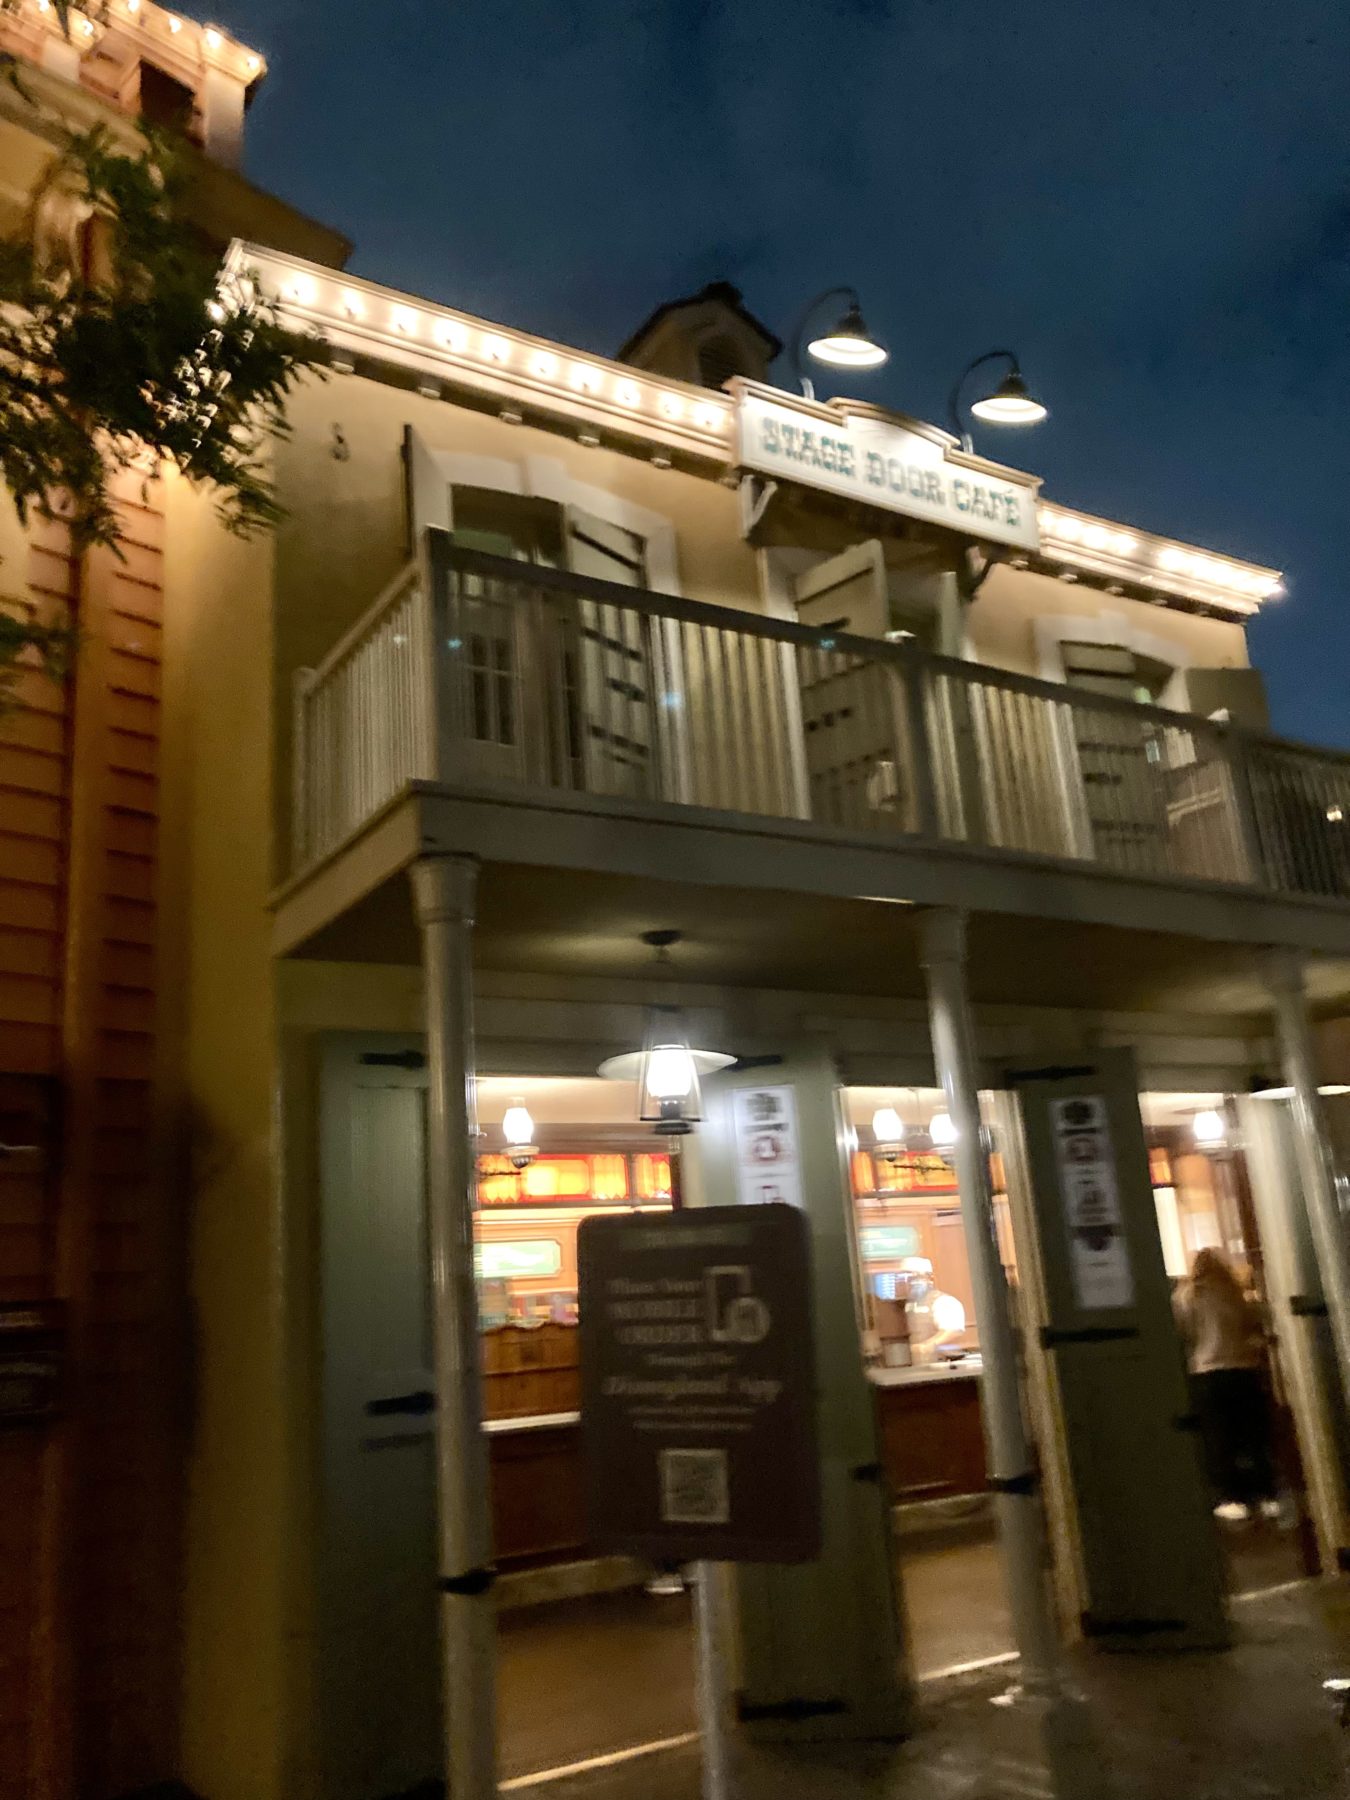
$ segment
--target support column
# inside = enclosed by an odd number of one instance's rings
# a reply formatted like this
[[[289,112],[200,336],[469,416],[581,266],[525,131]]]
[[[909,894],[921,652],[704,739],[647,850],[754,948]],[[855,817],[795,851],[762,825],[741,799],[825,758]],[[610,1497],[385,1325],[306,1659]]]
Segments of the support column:
[[[1350,1246],[1339,1204],[1319,1088],[1316,1053],[1305,990],[1303,960],[1299,952],[1275,948],[1267,956],[1267,980],[1275,1005],[1276,1024],[1285,1083],[1293,1089],[1290,1104],[1296,1157],[1328,1307],[1343,1391],[1350,1399]]]
[[[494,1800],[496,1787],[495,1623],[488,1458],[482,1419],[481,1347],[474,1270],[474,1052],[472,1010],[472,939],[478,863],[467,856],[434,856],[415,862],[410,875],[422,941],[428,1048],[427,1194],[432,1292],[433,1352],[437,1391],[436,1428],[444,1718],[447,1792],[457,1800]]]
[[[936,1068],[956,1130],[955,1161],[984,1369],[981,1397],[989,1476],[995,1502],[1023,1683],[1027,1690],[1053,1694],[1061,1685],[1059,1638],[1049,1588],[1047,1539],[1033,1455],[1023,1417],[1015,1339],[1006,1280],[999,1252],[985,1136],[979,1112],[979,1075],[967,993],[965,916],[936,910],[921,917],[921,957],[927,980],[932,1044]]]

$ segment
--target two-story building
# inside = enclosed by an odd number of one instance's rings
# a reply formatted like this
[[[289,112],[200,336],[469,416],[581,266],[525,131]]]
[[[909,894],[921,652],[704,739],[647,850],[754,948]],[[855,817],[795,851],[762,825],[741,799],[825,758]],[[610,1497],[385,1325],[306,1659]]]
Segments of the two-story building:
[[[1279,590],[1278,572],[1079,511],[935,427],[846,396],[815,402],[773,385],[774,337],[724,285],[659,308],[612,361],[345,275],[340,244],[267,215],[228,256],[331,347],[331,375],[302,389],[272,458],[287,519],[274,536],[238,542],[181,477],[158,478],[121,565],[7,526],[6,566],[60,572],[85,628],[72,692],[32,687],[1,726],[6,1082],[15,1118],[68,1120],[22,1167],[0,1165],[11,1299],[69,1305],[67,1414],[0,1443],[28,1504],[7,1514],[13,1764],[56,1793],[115,1795],[173,1773],[208,1800],[370,1799],[409,1791],[441,1767],[441,1605],[455,1693],[489,1694],[492,1594],[596,1596],[641,1574],[594,1555],[579,1502],[576,1228],[604,1209],[751,1197],[736,1096],[752,1088],[788,1121],[773,1190],[806,1207],[814,1243],[825,1555],[808,1571],[747,1570],[724,1598],[746,1730],[901,1733],[913,1676],[1026,1647],[1033,1512],[1044,1501],[1060,1634],[1159,1646],[1223,1641],[1233,1593],[1337,1569],[1348,1545],[1335,1338],[1348,1293],[1313,1032],[1350,997],[1350,760],[1270,737],[1243,627]],[[1212,1243],[1248,1263],[1273,1319],[1283,1518],[1221,1531],[1202,1483],[1166,1286]],[[515,1657],[502,1611],[501,1740],[513,1775],[687,1727],[668,1614],[613,1643],[563,1623],[553,1660]],[[644,1046],[655,1005],[679,1000],[705,1064],[700,1118],[676,1150],[642,1121],[634,1086],[598,1070]],[[207,145],[228,141],[216,61],[255,54],[127,0],[132,43],[196,35],[188,124]],[[113,71],[56,71],[57,98],[112,108]],[[1005,1566],[984,1522],[992,1489]],[[533,1715],[569,1715],[530,1743]]]
[[[886,1308],[929,1268],[966,1313],[957,1349],[985,1339],[979,1270],[960,1220],[969,1180],[991,1184],[1004,1261],[1015,1274],[1027,1409],[1035,1422],[1064,1631],[1203,1642],[1223,1636],[1223,1584],[1164,1289],[1206,1242],[1255,1262],[1278,1325],[1280,1415],[1291,1423],[1288,1533],[1228,1543],[1230,1589],[1336,1566],[1345,1538],[1335,1365],[1310,1231],[1329,1192],[1308,1094],[1310,1017],[1344,1006],[1350,941],[1345,759],[1270,738],[1243,626],[1278,589],[1277,572],[1078,512],[933,427],[848,398],[810,402],[770,384],[770,336],[723,287],[662,308],[613,362],[252,246],[232,257],[332,346],[333,376],[300,395],[275,470],[290,517],[272,541],[224,542],[199,499],[168,483],[171,590],[183,593],[168,701],[184,820],[185,1078],[207,1151],[194,1195],[203,1377],[194,1602],[193,1777],[211,1792],[394,1793],[434,1767],[434,1475],[424,1165],[434,1209],[474,1181],[497,1563],[581,1560],[575,1412],[575,1227],[588,1210],[729,1191],[727,1094],[773,1065],[793,1094],[820,1266],[825,1407],[841,1424],[834,1472],[883,1460],[893,1499],[962,1496],[984,1485],[975,1370],[887,1370]],[[889,1659],[907,1629],[889,1607],[886,1507],[856,1518],[839,1488],[818,1587],[793,1590],[817,1647],[776,1662],[763,1628],[773,1583],[743,1582],[739,1614],[746,1713],[830,1716],[838,1729],[900,1729],[906,1704]],[[1135,1275],[1099,1309],[1055,1250],[1055,1187],[1029,1093],[1043,1082],[1125,1084],[1137,1143],[1117,1148]],[[593,1080],[603,1061],[642,1046],[647,1005],[679,995],[701,1040],[741,1060],[704,1084],[705,1120],[669,1172],[628,1088]],[[523,1098],[546,1153],[522,1176],[502,1160],[505,1110]],[[1112,1557],[1131,1534],[1155,1587],[1102,1610]],[[996,1155],[986,1177],[950,1148],[978,1088]],[[974,1057],[929,1035],[964,994],[974,1011]],[[876,1157],[871,1115],[889,1103],[917,1148]],[[476,1383],[473,1352],[443,1329],[440,1366]],[[464,1077],[478,1080],[478,1166],[470,1166]],[[644,935],[681,933],[663,972]]]

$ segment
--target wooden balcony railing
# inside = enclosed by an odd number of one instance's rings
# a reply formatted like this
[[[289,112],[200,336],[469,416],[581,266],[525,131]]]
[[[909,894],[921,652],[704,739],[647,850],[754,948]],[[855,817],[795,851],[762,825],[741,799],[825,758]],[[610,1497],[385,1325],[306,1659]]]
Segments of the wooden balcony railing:
[[[814,823],[824,836],[966,844],[1125,874],[1350,900],[1350,757],[1264,737],[1235,727],[926,653],[912,646],[864,639],[667,597],[465,550],[432,530],[422,552],[316,669],[299,675],[295,701],[294,857],[297,873],[339,848],[411,780],[493,792],[506,787]]]

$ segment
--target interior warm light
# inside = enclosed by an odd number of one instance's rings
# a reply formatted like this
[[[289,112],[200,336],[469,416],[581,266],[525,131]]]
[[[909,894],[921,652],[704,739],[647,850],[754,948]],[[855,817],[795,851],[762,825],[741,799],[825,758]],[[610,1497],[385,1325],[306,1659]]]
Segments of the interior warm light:
[[[545,379],[550,379],[555,375],[557,367],[557,361],[555,357],[547,353],[542,352],[535,355],[532,364],[532,370],[538,376]]]
[[[956,1144],[958,1136],[957,1130],[949,1113],[945,1109],[935,1112],[930,1122],[929,1133],[934,1147],[939,1150],[951,1148]]]
[[[509,1159],[515,1168],[522,1169],[533,1163],[538,1154],[538,1148],[534,1141],[534,1122],[522,1100],[515,1100],[507,1110],[503,1118],[502,1131]]]
[[[126,0],[126,8],[127,12],[134,15],[139,12],[141,4],[141,0]]]
[[[592,367],[579,366],[574,369],[572,377],[573,385],[583,392],[596,395],[599,391],[601,378],[598,370]]]
[[[647,1092],[653,1100],[660,1102],[686,1099],[692,1091],[695,1075],[693,1060],[687,1047],[679,1044],[661,1044],[653,1046],[649,1054],[646,1080]]]
[[[440,320],[435,328],[434,335],[437,342],[444,347],[458,354],[466,349],[468,340],[466,330],[454,320]]]
[[[1213,1147],[1223,1144],[1227,1137],[1227,1126],[1222,1114],[1212,1109],[1205,1109],[1196,1113],[1192,1122],[1192,1132],[1196,1144],[1205,1147]]]
[[[636,384],[630,381],[622,380],[615,384],[615,396],[620,404],[631,407],[635,407],[640,403],[641,395],[640,390]]]
[[[718,430],[723,427],[725,420],[725,414],[718,408],[710,406],[701,406],[696,413],[696,421],[702,427],[709,430]]]
[[[250,54],[246,60],[246,65],[250,73],[257,73],[261,68],[261,58],[256,54]]]
[[[362,297],[353,291],[348,290],[344,292],[342,299],[343,307],[348,316],[352,318],[360,318],[364,312],[364,303]]]
[[[489,360],[501,364],[508,362],[510,352],[510,344],[506,339],[500,336],[493,335],[484,337],[482,347],[484,356]]]
[[[411,335],[415,333],[419,316],[414,309],[406,307],[395,307],[392,312],[391,319],[393,329],[403,335]]]
[[[872,1125],[874,1136],[878,1146],[900,1146],[905,1139],[905,1127],[895,1107],[888,1106],[877,1109],[873,1116]]]
[[[175,34],[181,31],[182,27],[182,20],[176,16],[171,15],[168,19],[168,26],[170,31]]]
[[[667,394],[662,396],[660,404],[660,410],[664,416],[673,420],[679,418],[683,411],[683,403],[677,395]]]
[[[869,332],[857,304],[853,303],[830,330],[810,340],[806,348],[812,357],[830,366],[855,369],[879,367],[888,361],[888,351]]]
[[[219,49],[223,41],[222,34],[219,29],[212,26],[207,26],[204,31],[204,41],[207,47],[213,50]]]

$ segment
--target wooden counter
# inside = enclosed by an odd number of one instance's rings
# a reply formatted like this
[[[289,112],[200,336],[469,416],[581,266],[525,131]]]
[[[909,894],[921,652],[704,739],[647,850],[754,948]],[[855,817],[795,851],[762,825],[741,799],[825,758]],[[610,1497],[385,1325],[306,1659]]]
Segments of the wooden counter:
[[[964,1365],[870,1370],[876,1394],[882,1463],[892,1501],[901,1504],[982,1493],[987,1484],[980,1401],[980,1367],[977,1358]]]
[[[587,1555],[580,1418],[575,1410],[493,1418],[487,1424],[497,1560],[505,1567],[571,1561]],[[903,1504],[984,1492],[986,1477],[980,1410],[978,1358],[953,1370],[941,1366],[870,1371],[876,1397],[882,1463],[891,1500]]]

